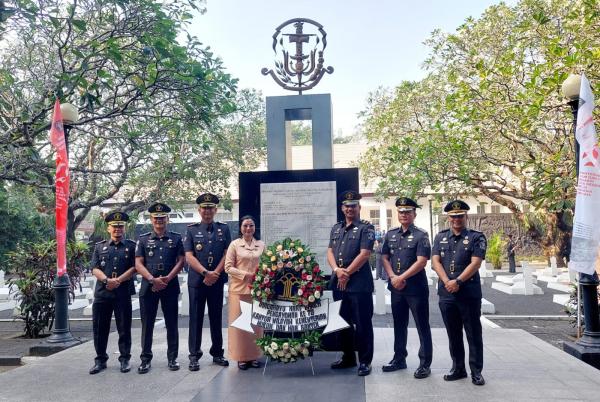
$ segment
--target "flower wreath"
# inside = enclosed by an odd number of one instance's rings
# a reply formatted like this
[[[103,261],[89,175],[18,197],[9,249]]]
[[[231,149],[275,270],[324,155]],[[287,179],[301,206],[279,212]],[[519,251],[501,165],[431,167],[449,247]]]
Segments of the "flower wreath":
[[[275,289],[277,274],[285,269],[293,269],[299,274],[295,288],[297,289],[292,299],[294,304],[309,307],[321,298],[325,287],[325,279],[313,253],[311,253],[310,249],[299,240],[294,240],[287,238],[282,241],[278,241],[266,247],[260,258],[259,266],[250,285],[251,295],[254,301],[265,302],[271,300],[276,296]]]

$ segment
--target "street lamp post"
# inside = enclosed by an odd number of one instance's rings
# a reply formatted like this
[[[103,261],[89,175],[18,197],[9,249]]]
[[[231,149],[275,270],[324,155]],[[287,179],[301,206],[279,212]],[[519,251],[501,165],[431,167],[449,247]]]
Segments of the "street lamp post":
[[[430,232],[431,243],[432,245],[434,240],[433,225],[433,210],[432,205],[434,198],[431,194],[427,196],[429,210],[429,214]]]
[[[67,347],[80,342],[73,337],[70,331],[68,316],[68,294],[70,287],[70,279],[66,271],[62,276],[56,275],[54,280],[53,287],[55,294],[55,312],[54,325],[52,334],[47,341],[49,343]],[[78,122],[78,111],[76,107],[68,103],[61,104],[61,112],[63,119],[63,123],[66,149],[68,154],[68,138],[70,130],[73,128],[73,123]]]
[[[600,320],[597,289],[599,282],[597,274],[595,272],[591,275],[579,273],[579,281],[582,291],[582,297],[584,312],[584,317],[585,329],[582,337],[576,342],[564,341],[563,348],[564,351],[597,368],[600,368]],[[577,126],[577,117],[579,105],[579,94],[581,82],[581,75],[571,74],[564,82],[562,88],[563,94],[567,99],[573,115],[574,134]],[[578,178],[579,168],[579,156],[580,150],[578,142],[575,137],[576,174]]]

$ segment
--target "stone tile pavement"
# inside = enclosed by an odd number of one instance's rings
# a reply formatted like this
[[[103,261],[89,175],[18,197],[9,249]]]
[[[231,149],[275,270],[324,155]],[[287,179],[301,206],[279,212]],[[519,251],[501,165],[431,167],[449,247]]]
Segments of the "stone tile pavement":
[[[372,374],[366,378],[357,377],[355,370],[333,371],[328,368],[329,363],[336,359],[336,353],[317,352],[313,360],[316,376],[312,377],[309,361],[304,361],[291,365],[269,364],[264,377],[261,370],[253,369],[242,372],[233,364],[228,368],[211,365],[209,355],[202,358],[200,372],[187,371],[186,340],[187,331],[180,331],[180,359],[182,370],[169,373],[166,363],[166,339],[164,327],[155,332],[154,360],[151,373],[139,376],[135,371],[138,364],[140,329],[134,329],[133,336],[134,341],[132,364],[135,369],[124,375],[118,371],[116,334],[112,333],[109,342],[110,357],[108,370],[93,376],[87,373],[94,357],[93,344],[89,342],[48,357],[36,359],[22,367],[0,374],[0,400],[15,401],[60,401],[65,400],[88,401],[142,401],[187,401],[191,400],[214,401],[304,401],[319,400],[351,402],[356,401],[523,401],[534,400],[557,401],[569,400],[598,401],[600,372],[521,329],[484,328],[485,358],[484,375],[488,384],[482,387],[473,386],[469,379],[447,384],[441,376],[451,367],[445,330],[433,328],[434,354],[431,377],[423,380],[415,380],[411,374],[417,366],[418,337],[414,329],[409,329],[409,346],[408,369],[393,373],[382,373],[381,368],[392,356],[393,329],[375,328],[375,355]],[[204,339],[209,340],[209,331],[205,328]]]

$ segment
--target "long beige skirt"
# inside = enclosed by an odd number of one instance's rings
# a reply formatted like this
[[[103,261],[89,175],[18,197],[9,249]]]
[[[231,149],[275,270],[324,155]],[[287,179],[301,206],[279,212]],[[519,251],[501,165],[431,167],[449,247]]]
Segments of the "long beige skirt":
[[[253,326],[255,334],[250,333],[233,327],[229,324],[228,331],[228,357],[233,360],[242,362],[255,360],[261,357],[263,353],[256,344],[255,340],[263,335],[263,329]],[[229,294],[228,323],[230,324],[241,315],[240,300],[250,303],[252,302],[251,294]]]

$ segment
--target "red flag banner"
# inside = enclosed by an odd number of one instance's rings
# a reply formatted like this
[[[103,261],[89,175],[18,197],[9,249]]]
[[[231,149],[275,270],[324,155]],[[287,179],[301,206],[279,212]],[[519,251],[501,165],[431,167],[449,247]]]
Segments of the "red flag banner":
[[[59,276],[63,276],[66,272],[66,236],[68,208],[69,190],[70,183],[69,176],[69,164],[59,99],[55,103],[50,132],[50,140],[56,151],[56,163],[55,186],[56,204],[55,208],[56,224],[57,258],[57,272]]]

